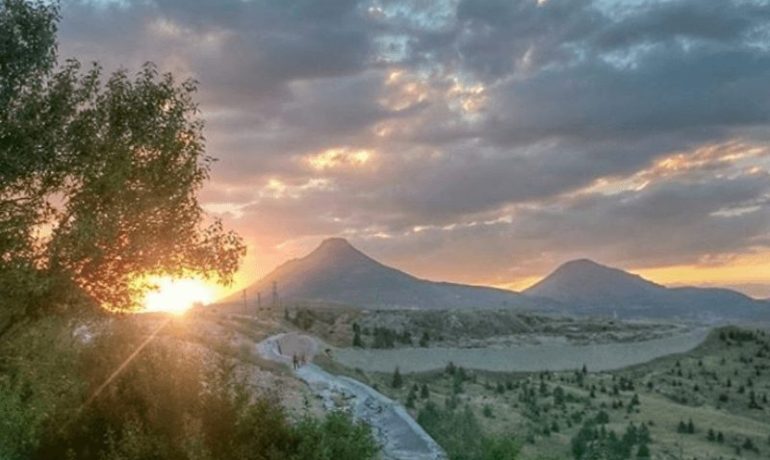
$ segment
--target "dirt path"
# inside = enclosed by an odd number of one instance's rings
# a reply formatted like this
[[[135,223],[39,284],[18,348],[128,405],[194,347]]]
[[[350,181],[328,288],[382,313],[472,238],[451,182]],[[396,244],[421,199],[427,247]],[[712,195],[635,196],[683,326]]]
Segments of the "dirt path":
[[[437,460],[447,458],[442,450],[428,434],[413,420],[402,406],[368,386],[351,378],[330,374],[311,362],[318,349],[318,344],[312,337],[290,333],[272,336],[257,344],[257,350],[264,358],[283,363],[293,367],[293,356],[305,358],[306,364],[299,366],[295,371],[296,376],[306,382],[315,394],[319,396],[327,409],[346,409],[357,419],[362,420],[370,425],[383,450],[383,458],[390,460]]]

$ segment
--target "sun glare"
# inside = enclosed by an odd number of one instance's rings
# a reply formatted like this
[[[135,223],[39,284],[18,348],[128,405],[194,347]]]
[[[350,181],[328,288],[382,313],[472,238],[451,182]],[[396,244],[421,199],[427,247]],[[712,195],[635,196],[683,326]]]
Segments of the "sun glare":
[[[206,305],[212,303],[214,299],[214,290],[204,282],[197,279],[175,279],[167,277],[163,277],[153,281],[157,284],[158,289],[147,294],[144,300],[144,307],[146,312],[166,312],[176,314],[182,314],[195,305]]]

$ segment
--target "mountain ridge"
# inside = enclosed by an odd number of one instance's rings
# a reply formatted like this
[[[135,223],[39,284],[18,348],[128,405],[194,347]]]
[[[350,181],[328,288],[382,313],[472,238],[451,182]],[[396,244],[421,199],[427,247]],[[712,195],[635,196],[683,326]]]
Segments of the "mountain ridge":
[[[752,298],[739,292],[724,288],[682,287],[669,287],[647,280],[640,276],[584,258],[565,262],[544,278],[520,293],[499,288],[426,280],[381,263],[356,248],[343,238],[327,238],[315,249],[303,257],[289,260],[246,288],[247,298],[254,299],[261,291],[264,304],[269,305],[274,281],[277,285],[279,298],[285,301],[311,301],[365,308],[390,309],[489,309],[493,308],[516,309],[573,315],[615,316],[627,318],[673,318],[714,322],[760,318],[770,320],[770,303]],[[240,295],[234,294],[224,300],[232,302],[242,299]]]
[[[516,292],[492,287],[467,285],[447,282],[425,280],[379,262],[352,246],[347,240],[340,238],[328,238],[306,256],[289,260],[261,279],[247,287],[247,298],[254,298],[257,292],[262,292],[263,296],[271,292],[273,282],[277,283],[279,295],[284,300],[304,300],[343,304],[368,308],[423,308],[427,309],[454,308],[530,308],[536,306],[536,302]],[[225,300],[233,301],[239,299],[236,294]]]

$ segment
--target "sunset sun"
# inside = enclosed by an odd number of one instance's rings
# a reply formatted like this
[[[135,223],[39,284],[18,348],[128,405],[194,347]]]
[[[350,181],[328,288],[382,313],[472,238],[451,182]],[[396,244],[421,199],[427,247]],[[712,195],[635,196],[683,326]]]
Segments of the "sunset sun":
[[[207,305],[214,301],[214,293],[213,289],[201,280],[192,278],[178,279],[167,277],[163,277],[153,281],[159,287],[145,296],[143,303],[144,311],[149,312],[166,312],[176,314],[182,314],[195,305]]]

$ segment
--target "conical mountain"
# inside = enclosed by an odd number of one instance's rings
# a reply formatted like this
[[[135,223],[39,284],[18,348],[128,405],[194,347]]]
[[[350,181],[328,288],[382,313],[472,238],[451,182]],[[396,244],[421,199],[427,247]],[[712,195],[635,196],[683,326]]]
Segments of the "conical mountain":
[[[565,303],[572,303],[581,305],[612,304],[643,301],[647,302],[657,299],[664,287],[619,269],[608,267],[587,259],[580,259],[567,262],[560,266],[544,279],[524,291],[527,295],[549,298]]]
[[[272,283],[276,283],[279,297],[284,301],[306,300],[369,308],[495,308],[534,306],[534,302],[518,293],[500,289],[423,280],[401,271],[384,265],[366,255],[341,238],[330,238],[322,242],[319,247],[305,257],[288,261],[263,278],[247,288],[247,295],[251,300],[261,291],[263,302],[271,302]]]
[[[710,321],[741,320],[757,318],[770,318],[770,309],[766,302],[758,301],[738,292],[727,289],[689,287],[669,288],[616,268],[608,267],[586,259],[581,259],[568,262],[562,265],[544,279],[522,292],[529,296],[553,300],[562,304],[561,311],[575,314],[614,315],[622,317],[663,318],[684,318]]]

